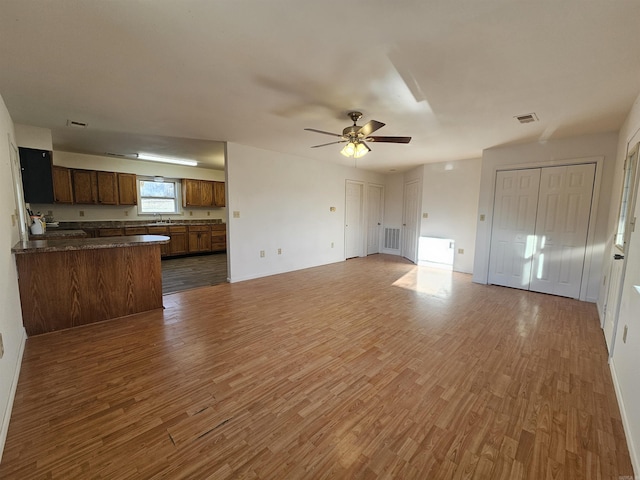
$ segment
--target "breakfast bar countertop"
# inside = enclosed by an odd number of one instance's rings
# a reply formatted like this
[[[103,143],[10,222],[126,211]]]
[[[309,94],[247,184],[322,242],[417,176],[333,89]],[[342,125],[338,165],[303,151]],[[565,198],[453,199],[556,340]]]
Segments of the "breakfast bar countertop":
[[[140,245],[163,244],[169,243],[170,238],[162,235],[132,235],[130,236],[102,237],[98,238],[58,238],[54,239],[22,241],[17,243],[12,249],[12,253],[21,254],[52,252],[102,249],[109,248],[130,247]]]

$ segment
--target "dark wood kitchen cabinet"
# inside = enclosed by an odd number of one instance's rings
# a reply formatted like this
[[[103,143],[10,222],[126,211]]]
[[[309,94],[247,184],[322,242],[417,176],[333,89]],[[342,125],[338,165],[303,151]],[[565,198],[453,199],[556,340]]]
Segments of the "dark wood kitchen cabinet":
[[[117,174],[114,172],[96,171],[97,183],[97,203],[101,205],[118,205],[118,193]]]
[[[189,253],[202,253],[211,251],[211,229],[210,225],[191,225],[188,227],[189,241]]]
[[[70,169],[58,166],[52,166],[52,174],[54,197],[54,203],[73,204],[73,193],[71,175]]]
[[[117,173],[118,189],[118,203],[121,205],[137,205],[137,191],[136,174],[121,173]]]
[[[71,172],[72,183],[73,187],[73,203],[80,204],[97,204],[98,198],[98,185],[96,172],[91,170],[87,170],[73,169]]]
[[[187,179],[182,179],[183,207],[197,206],[201,206],[202,204],[201,186],[199,180]]]
[[[183,255],[188,253],[188,247],[187,226],[181,225],[183,226],[169,226],[169,232],[170,240],[169,247],[171,255]]]
[[[214,199],[214,206],[219,207],[225,207],[225,183],[223,182],[213,181]]]
[[[215,224],[211,226],[211,251],[215,252],[222,251],[226,250],[226,224]]]
[[[147,228],[148,234],[155,235],[161,235],[171,237],[168,226],[149,226]],[[170,247],[170,243],[161,245],[161,256],[164,257],[171,255]]]

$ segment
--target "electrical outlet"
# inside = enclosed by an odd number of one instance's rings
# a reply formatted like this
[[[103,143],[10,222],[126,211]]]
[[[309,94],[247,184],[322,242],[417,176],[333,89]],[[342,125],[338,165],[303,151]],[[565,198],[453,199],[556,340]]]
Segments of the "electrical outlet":
[[[125,210],[124,214],[125,216],[129,216],[129,211]]]
[[[282,254],[282,249],[280,248],[277,249],[277,254],[280,255]]]
[[[464,254],[464,249],[460,248],[458,250],[458,254]]]
[[[330,212],[334,212],[336,211],[336,207],[330,207]]]
[[[334,248],[334,242],[331,242],[331,248]]]
[[[480,221],[485,221],[485,214],[481,214],[480,217]]]
[[[53,216],[53,212],[52,210],[48,210],[47,213],[48,216]]]
[[[422,217],[423,219],[427,219],[428,217],[428,213],[423,213]]]
[[[265,252],[266,251],[262,250],[260,252],[260,257],[263,258],[265,257]]]
[[[207,216],[210,216],[211,214],[211,212],[209,211],[207,211]]]
[[[189,211],[189,216],[193,216],[193,211]]]
[[[85,215],[85,212],[82,210],[79,211],[79,216],[82,217],[86,216]]]
[[[623,338],[622,336],[623,342],[624,343],[626,343],[627,336],[628,330],[628,325],[625,325],[624,327],[623,334]]]
[[[11,217],[12,227],[15,227],[16,225],[16,216],[12,214]]]
[[[2,333],[0,333],[0,360],[3,357],[4,353],[4,349]]]
[[[238,211],[233,211],[233,218],[240,218],[240,212]]]

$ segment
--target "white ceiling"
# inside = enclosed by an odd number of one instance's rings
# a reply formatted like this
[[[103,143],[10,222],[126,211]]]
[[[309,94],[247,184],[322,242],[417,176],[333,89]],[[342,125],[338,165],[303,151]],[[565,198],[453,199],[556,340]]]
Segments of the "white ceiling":
[[[375,119],[388,124],[375,135],[413,136],[410,145],[372,144],[373,152],[358,161],[358,167],[387,172],[425,163],[480,157],[483,149],[499,145],[618,130],[640,90],[640,2],[633,0],[567,0],[539,1],[493,0],[320,1],[282,0],[59,0],[3,0],[0,5],[0,92],[15,123],[52,128],[55,149],[95,153],[130,150],[193,156],[220,169],[223,140],[304,157],[350,165],[355,161],[339,155],[340,144],[311,150],[312,145],[330,142],[334,138],[302,130],[306,127],[338,133],[351,123],[345,113],[356,108],[365,114],[359,125]],[[541,121],[522,126],[513,116],[535,112]],[[68,119],[89,123],[87,129],[77,130],[65,126]]]

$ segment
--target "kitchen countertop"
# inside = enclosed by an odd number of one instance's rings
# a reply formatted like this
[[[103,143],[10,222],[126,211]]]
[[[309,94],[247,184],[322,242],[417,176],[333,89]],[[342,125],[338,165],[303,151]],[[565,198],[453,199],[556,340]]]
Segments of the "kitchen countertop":
[[[111,228],[138,227],[156,227],[192,225],[227,225],[219,219],[213,219],[181,220],[173,219],[170,221],[163,221],[163,222],[139,220],[131,221],[89,221],[67,222],[59,222],[59,228],[64,229],[88,229]]]
[[[53,238],[76,237],[86,237],[87,233],[83,230],[77,229],[72,230],[66,229],[59,229],[56,227],[48,227],[44,234],[40,235],[36,235],[30,234],[30,239],[35,240],[43,240]]]
[[[131,236],[103,237],[97,238],[64,238],[36,240],[32,240],[24,242],[19,242],[12,248],[12,252],[16,254],[23,254],[66,251],[103,249],[108,248],[116,248],[155,244],[164,244],[169,243],[170,237],[159,235],[133,235]]]

